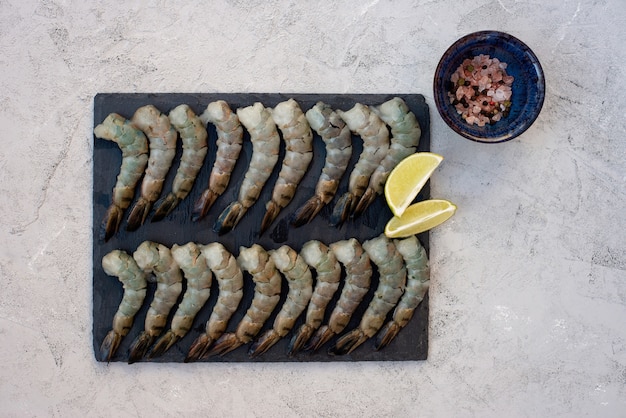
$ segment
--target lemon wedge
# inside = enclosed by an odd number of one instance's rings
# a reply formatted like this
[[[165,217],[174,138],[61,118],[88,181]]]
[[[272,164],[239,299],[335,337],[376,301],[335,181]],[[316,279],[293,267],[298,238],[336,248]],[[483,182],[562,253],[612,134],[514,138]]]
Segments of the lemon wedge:
[[[419,152],[411,155],[403,159],[390,173],[385,184],[384,191],[387,203],[391,210],[395,216],[401,216],[406,209],[413,201],[430,177],[433,172],[439,165],[444,158],[440,155],[428,152]]]
[[[419,202],[408,207],[400,217],[394,216],[386,225],[384,233],[389,238],[402,238],[417,234],[431,229],[441,224],[451,217],[456,211],[457,207],[448,200],[432,199]]]

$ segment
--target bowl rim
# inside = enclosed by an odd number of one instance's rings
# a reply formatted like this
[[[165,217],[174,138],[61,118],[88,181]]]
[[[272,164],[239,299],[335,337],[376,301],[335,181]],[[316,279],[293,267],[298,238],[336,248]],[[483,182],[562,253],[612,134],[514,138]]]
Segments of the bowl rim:
[[[448,47],[441,57],[436,68],[433,83],[433,93],[435,102],[438,112],[446,124],[454,131],[465,138],[476,142],[485,143],[499,143],[509,141],[517,137],[526,131],[537,119],[542,109],[545,98],[545,78],[543,69],[538,58],[528,45],[516,37],[508,33],[495,30],[482,30],[467,34],[459,38]],[[442,103],[440,94],[437,92],[442,88],[445,81],[440,75],[444,72],[444,62],[451,52],[460,46],[471,41],[478,44],[482,41],[488,41],[494,39],[505,39],[507,43],[515,45],[517,48],[522,50],[532,64],[537,78],[537,104],[534,111],[528,115],[525,121],[515,128],[500,136],[489,138],[474,135],[464,130],[456,121],[452,120],[445,110],[448,105],[447,101]]]

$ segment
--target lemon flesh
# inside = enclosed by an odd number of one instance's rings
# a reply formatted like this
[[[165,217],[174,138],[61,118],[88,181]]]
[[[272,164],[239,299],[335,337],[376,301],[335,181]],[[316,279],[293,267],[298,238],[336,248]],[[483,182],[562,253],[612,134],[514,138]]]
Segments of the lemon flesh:
[[[384,187],[384,191],[387,203],[389,207],[395,216],[401,216],[417,196],[430,177],[433,172],[439,165],[444,158],[440,155],[428,152],[419,152],[411,155],[402,160],[390,173]]]
[[[388,238],[402,238],[421,233],[429,230],[441,224],[451,217],[456,211],[457,207],[451,201],[436,199],[432,199],[419,202],[408,207],[400,217],[394,216],[386,225],[384,233]]]

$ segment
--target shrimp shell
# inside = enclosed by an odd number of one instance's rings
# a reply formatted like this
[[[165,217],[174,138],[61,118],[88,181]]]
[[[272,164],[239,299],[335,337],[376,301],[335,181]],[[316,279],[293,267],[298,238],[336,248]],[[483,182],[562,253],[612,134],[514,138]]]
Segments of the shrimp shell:
[[[391,136],[389,151],[371,176],[368,187],[361,198],[354,211],[354,216],[358,216],[364,212],[378,195],[382,194],[386,180],[390,173],[401,160],[414,153],[418,147],[421,134],[421,129],[414,113],[410,111],[404,100],[398,97],[395,97],[378,106],[372,106],[371,110],[381,118],[391,129],[392,138]]]
[[[172,186],[172,190],[159,204],[152,218],[152,222],[156,222],[161,220],[172,212],[175,207],[188,195],[192,188],[198,173],[201,169],[208,150],[207,141],[207,132],[204,124],[188,105],[182,104],[172,110],[169,114],[169,118],[171,123],[180,135],[183,148],[183,152],[180,161]]]
[[[331,314],[328,324],[321,326],[304,349],[310,349],[317,350],[334,336],[342,331],[348,324],[352,315],[368,291],[371,283],[372,270],[368,254],[364,251],[361,245],[354,237],[350,239],[341,241],[330,244],[330,248],[339,262],[344,265],[346,272],[345,282],[339,299]]]
[[[379,282],[373,298],[363,316],[358,327],[342,336],[329,350],[329,354],[349,354],[364,342],[375,335],[382,326],[388,313],[395,307],[403,293],[406,281],[406,270],[402,256],[395,247],[394,243],[383,234],[363,243],[363,248],[369,256],[371,261],[377,266],[379,273]]]
[[[341,266],[330,248],[325,245],[321,242],[316,240],[312,240],[305,243],[299,253],[308,265],[316,270],[316,284],[307,310],[305,322],[294,335],[291,340],[288,347],[288,355],[292,356],[303,348],[313,334],[320,326],[323,320],[326,308],[339,287],[341,275]]]
[[[422,301],[429,288],[430,280],[429,263],[426,251],[414,235],[405,239],[399,240],[394,240],[397,249],[404,259],[407,271],[407,280],[405,292],[396,307],[393,314],[393,319],[385,325],[377,336],[375,342],[375,348],[378,350],[386,346],[394,339],[401,329],[405,327],[413,316],[415,310]]]
[[[114,250],[104,256],[102,260],[102,266],[105,273],[110,276],[116,276],[123,285],[124,291],[123,296],[117,311],[113,319],[112,328],[107,334],[102,343],[100,349],[100,357],[108,362],[116,352],[123,337],[127,335],[132,327],[135,315],[141,307],[145,298],[147,284],[145,272],[139,268],[133,257],[121,250]]]
[[[249,272],[255,284],[254,296],[250,306],[234,333],[225,334],[220,337],[212,348],[207,354],[207,356],[218,354],[223,355],[253,340],[274,310],[280,299],[281,285],[281,276],[269,254],[259,244],[254,244],[249,248],[241,247],[237,261],[241,269]]]
[[[128,363],[134,363],[144,357],[149,347],[162,332],[165,327],[168,316],[182,291],[182,273],[178,265],[172,256],[170,249],[161,244],[150,241],[144,241],[132,255],[138,266],[147,273],[153,273],[156,278],[157,286],[153,300],[146,315],[144,330],[134,341],[130,349]]]
[[[177,132],[171,125],[169,118],[153,105],[146,105],[137,109],[131,120],[133,124],[144,132],[149,142],[149,155],[148,164],[141,185],[141,195],[130,211],[126,229],[132,231],[138,229],[145,221],[149,212],[161,193],[166,176],[172,164],[176,151]]]
[[[305,174],[313,157],[312,132],[309,123],[297,102],[293,98],[278,104],[272,111],[272,118],[282,133],[286,146],[286,151],[282,166],[272,193],[271,200],[266,203],[266,213],[261,224],[260,234],[263,234],[276,218],[282,208],[286,207],[292,199],[298,185]]]
[[[293,327],[297,319],[306,308],[311,298],[313,290],[312,285],[313,281],[311,272],[305,260],[294,250],[286,245],[284,245],[276,250],[271,252],[271,257],[279,271],[284,275],[287,280],[289,288],[286,300],[277,315],[272,328],[260,336],[251,347],[248,354],[252,358],[256,357],[264,353],[289,332]]]
[[[297,227],[301,226],[309,222],[318,214],[320,210],[334,198],[340,182],[349,164],[352,153],[352,142],[350,129],[334,110],[328,105],[319,101],[315,106],[306,112],[306,117],[312,129],[320,135],[325,144],[326,150],[325,164],[316,186],[314,195],[292,215],[291,224]]]
[[[219,100],[208,104],[206,109],[200,117],[204,123],[211,123],[216,126],[217,136],[217,151],[215,161],[209,178],[209,182],[208,186],[194,204],[192,215],[192,220],[197,221],[205,217],[215,201],[226,189],[230,181],[230,177],[240,153],[242,147],[243,129],[236,114],[232,111],[227,102]]]
[[[330,219],[331,226],[337,226],[344,222],[353,212],[360,198],[368,187],[371,176],[388,152],[389,148],[389,132],[384,122],[367,106],[357,103],[349,110],[344,112],[340,110],[336,111],[346,123],[351,131],[359,135],[363,141],[363,149],[355,166],[350,175],[348,190],[337,202]]]
[[[199,310],[204,306],[210,295],[212,275],[200,250],[200,246],[192,242],[181,246],[174,244],[171,249],[172,256],[183,272],[187,285],[184,295],[172,319],[170,330],[162,335],[148,354],[148,358],[153,358],[162,355],[174,344],[188,333]]]
[[[115,142],[122,151],[122,163],[112,195],[112,202],[105,214],[102,224],[101,236],[106,243],[118,230],[122,219],[124,210],[129,206],[133,199],[135,186],[143,174],[148,161],[148,142],[142,131],[135,127],[132,123],[116,113],[110,113],[103,122],[94,128],[94,135],[99,138]]]
[[[214,226],[214,231],[221,235],[228,232],[234,228],[246,212],[257,200],[267,180],[271,174],[278,160],[280,143],[280,137],[270,111],[258,102],[253,105],[243,108],[237,109],[237,114],[242,125],[249,131],[253,149],[251,160],[249,166],[239,190],[238,199],[230,203],[228,207],[220,214]]]
[[[191,346],[184,362],[194,361],[205,357],[208,350],[218,338],[222,336],[232,316],[237,309],[243,296],[243,274],[234,256],[220,243],[216,242],[200,247],[202,254],[208,266],[214,274],[219,286],[219,295],[214,307],[205,327],[205,332],[198,337]]]

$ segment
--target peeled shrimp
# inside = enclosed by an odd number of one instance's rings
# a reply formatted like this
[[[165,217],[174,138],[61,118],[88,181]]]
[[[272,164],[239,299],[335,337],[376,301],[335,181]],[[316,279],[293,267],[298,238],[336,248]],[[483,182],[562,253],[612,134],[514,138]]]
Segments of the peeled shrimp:
[[[371,176],[368,186],[356,207],[354,212],[354,216],[358,216],[373,202],[377,195],[382,194],[386,180],[393,168],[402,160],[416,151],[421,135],[421,128],[414,114],[410,110],[402,98],[395,97],[378,106],[372,106],[371,110],[379,116],[391,129],[392,138],[391,136],[389,151]]]
[[[364,251],[360,243],[356,239],[352,238],[351,239],[340,241],[329,245],[338,261],[344,265],[346,272],[345,282],[339,299],[331,314],[328,324],[321,326],[304,349],[310,349],[317,350],[334,336],[344,330],[348,324],[352,315],[368,291],[371,283],[372,270],[368,254]]]
[[[371,176],[388,152],[389,146],[389,132],[384,122],[373,112],[367,106],[357,103],[349,110],[344,112],[339,110],[337,112],[349,127],[351,131],[361,136],[363,143],[363,149],[357,162],[350,175],[348,190],[337,202],[330,219],[331,225],[336,226],[344,222],[353,212],[360,198],[368,187]]]
[[[133,124],[144,132],[149,142],[149,155],[148,164],[141,186],[141,195],[129,212],[126,230],[131,231],[138,229],[145,221],[149,212],[161,193],[165,178],[172,164],[176,151],[177,132],[171,125],[169,118],[152,105],[147,105],[137,109],[131,120]]]
[[[123,251],[119,250],[114,250],[104,256],[102,260],[102,267],[106,274],[112,276],[116,276],[123,285],[124,289],[122,300],[113,319],[112,328],[107,334],[102,343],[100,349],[100,357],[108,362],[116,352],[123,337],[128,334],[133,324],[134,317],[142,305],[145,298],[147,282],[145,273],[137,265],[135,261],[130,255]]]
[[[272,193],[271,200],[266,203],[266,213],[261,224],[260,234],[263,234],[276,218],[282,208],[286,207],[292,199],[297,187],[307,170],[313,157],[312,138],[312,133],[309,123],[297,102],[293,98],[278,104],[272,111],[272,118],[282,133],[286,146],[286,151],[282,166]]]
[[[153,273],[156,278],[157,286],[154,298],[146,315],[144,331],[135,339],[130,349],[128,363],[133,363],[143,358],[150,346],[161,333],[165,327],[169,313],[176,302],[182,290],[182,274],[178,265],[172,256],[169,248],[161,244],[149,241],[144,241],[133,254],[138,266],[148,274]]]
[[[214,231],[223,234],[228,232],[234,228],[246,212],[257,200],[265,184],[278,160],[280,143],[280,138],[270,111],[258,102],[253,105],[237,110],[237,114],[242,125],[249,131],[253,149],[251,160],[249,166],[239,190],[238,199],[230,204],[219,216],[214,226]]]
[[[200,250],[200,246],[192,242],[181,246],[174,244],[171,249],[171,254],[175,261],[183,272],[187,286],[182,299],[172,319],[171,328],[159,338],[148,354],[148,358],[153,358],[162,355],[173,345],[188,333],[199,310],[204,306],[210,295],[212,275]]]
[[[252,345],[249,351],[250,357],[255,357],[264,353],[275,344],[278,340],[286,335],[293,327],[297,319],[307,306],[312,296],[312,274],[305,260],[294,250],[286,245],[284,245],[276,250],[271,252],[271,257],[279,271],[284,275],[287,280],[289,288],[286,300],[280,310],[276,317],[272,328],[260,336]]]
[[[232,172],[240,153],[242,147],[243,129],[236,114],[232,111],[227,102],[219,100],[209,104],[200,118],[204,123],[211,123],[216,126],[217,134],[217,151],[215,161],[209,178],[209,182],[208,186],[194,204],[192,215],[192,220],[196,221],[201,219],[206,216],[209,210],[215,201],[226,189],[229,183]]]
[[[406,281],[406,270],[402,256],[398,251],[392,241],[383,234],[363,243],[363,248],[369,256],[371,261],[377,266],[379,274],[379,283],[374,295],[357,328],[347,333],[336,341],[334,345],[329,349],[329,354],[349,354],[364,342],[375,335],[382,326],[389,311],[395,307],[403,293]]]
[[[148,143],[144,134],[129,121],[115,113],[110,113],[103,122],[94,128],[94,133],[97,138],[113,141],[119,146],[122,152],[122,163],[112,195],[112,202],[106,212],[102,225],[102,238],[107,241],[118,231],[123,215],[124,210],[128,207],[133,199],[135,186],[143,174],[148,160]]]
[[[179,133],[182,142],[183,150],[179,166],[176,173],[173,183],[172,190],[159,204],[152,218],[153,222],[159,221],[171,213],[174,208],[188,195],[192,188],[198,173],[202,167],[206,155],[208,150],[207,143],[207,133],[204,124],[188,105],[182,104],[172,110],[169,114],[169,118],[171,123]]]
[[[407,280],[405,292],[396,307],[393,314],[393,319],[386,324],[381,330],[377,336],[375,342],[375,348],[378,350],[388,345],[396,336],[402,328],[406,326],[413,315],[415,310],[422,301],[429,288],[429,265],[427,253],[414,235],[408,238],[400,240],[394,240],[397,250],[402,256],[405,262],[407,273]]]
[[[325,164],[315,189],[315,194],[301,207],[292,215],[291,224],[297,227],[308,223],[318,214],[320,210],[334,198],[340,182],[350,161],[352,151],[351,132],[346,124],[330,106],[322,102],[318,102],[315,106],[306,112],[306,117],[311,127],[320,135],[326,146],[326,153]]]
[[[202,358],[206,355],[208,350],[218,338],[222,336],[232,316],[237,309],[243,296],[243,274],[234,256],[220,243],[215,242],[201,247],[202,254],[208,266],[213,272],[218,283],[219,295],[214,307],[205,327],[205,332],[198,337],[191,346],[184,362],[194,361]]]
[[[281,289],[281,276],[269,254],[258,244],[254,244],[249,248],[241,247],[237,261],[240,267],[250,273],[255,284],[254,296],[250,307],[237,327],[235,332],[222,335],[207,354],[207,356],[218,354],[223,355],[251,341],[259,332],[279,302]]]
[[[341,275],[341,267],[332,251],[325,245],[321,242],[316,240],[311,240],[304,244],[300,252],[300,254],[307,264],[316,270],[316,284],[309,304],[307,310],[305,322],[293,336],[288,347],[288,355],[291,356],[301,350],[313,334],[320,326],[323,320],[326,308],[339,287]]]

